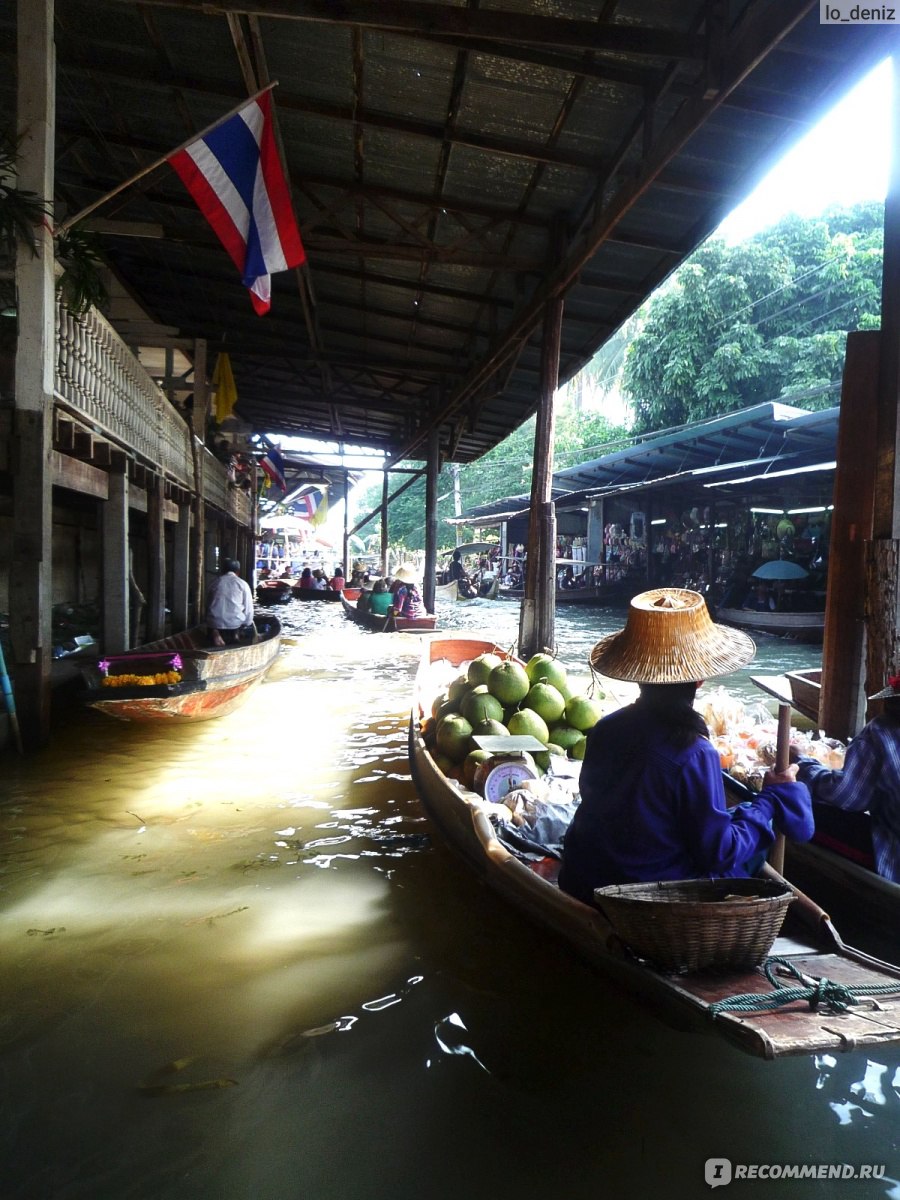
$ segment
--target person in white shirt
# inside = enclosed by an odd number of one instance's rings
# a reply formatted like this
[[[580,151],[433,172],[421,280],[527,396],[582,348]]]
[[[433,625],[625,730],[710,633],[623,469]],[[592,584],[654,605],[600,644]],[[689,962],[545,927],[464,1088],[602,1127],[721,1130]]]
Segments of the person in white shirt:
[[[240,639],[252,636],[253,626],[253,599],[250,587],[239,575],[240,563],[232,559],[223,559],[220,569],[220,576],[212,590],[207,604],[206,623],[213,646],[222,646],[235,643]]]

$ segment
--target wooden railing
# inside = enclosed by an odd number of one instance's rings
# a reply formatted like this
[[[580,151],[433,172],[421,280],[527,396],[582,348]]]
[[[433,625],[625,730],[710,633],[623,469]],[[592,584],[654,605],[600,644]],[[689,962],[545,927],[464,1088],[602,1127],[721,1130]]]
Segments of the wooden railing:
[[[55,393],[57,402],[105,437],[188,490],[193,490],[194,474],[190,428],[118,334],[96,309],[91,309],[81,318],[74,317],[62,304],[57,304]],[[229,484],[225,467],[203,446],[204,498],[246,525],[250,522],[251,498]]]

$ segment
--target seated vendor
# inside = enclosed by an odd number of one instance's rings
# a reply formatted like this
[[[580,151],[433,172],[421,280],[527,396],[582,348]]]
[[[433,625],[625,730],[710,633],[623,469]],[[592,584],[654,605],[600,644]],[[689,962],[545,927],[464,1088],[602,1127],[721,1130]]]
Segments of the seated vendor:
[[[815,759],[800,756],[792,745],[791,756],[798,766],[799,777],[809,788],[814,801],[847,811],[870,811],[872,843],[878,875],[894,882],[900,882],[900,674],[889,677],[887,686],[868,699],[884,701],[883,711],[869,722],[849,743],[842,770],[831,770]]]
[[[781,831],[795,841],[809,840],[814,829],[808,788],[795,781],[797,767],[767,772],[761,792],[753,801],[728,810],[718,752],[709,740],[705,723],[693,704],[699,681],[735,670],[753,658],[756,646],[742,631],[714,624],[699,593],[663,587],[637,596],[631,602],[625,630],[598,641],[591,654],[591,666],[601,674],[639,684],[638,701],[607,716],[590,730],[580,780],[581,801],[565,839],[560,888],[590,904],[596,887],[620,883],[751,875]]]

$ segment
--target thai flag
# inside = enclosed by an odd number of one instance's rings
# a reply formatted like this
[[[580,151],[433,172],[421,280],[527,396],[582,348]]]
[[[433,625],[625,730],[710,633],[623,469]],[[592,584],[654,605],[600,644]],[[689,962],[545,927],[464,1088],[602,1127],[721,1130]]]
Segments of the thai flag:
[[[277,449],[270,447],[260,461],[260,466],[271,482],[283,491],[288,490],[284,474],[284,461]]]
[[[260,316],[270,308],[270,275],[302,264],[306,257],[293,212],[291,200],[276,146],[271,117],[271,95],[267,91],[200,138],[168,158],[241,273],[243,284],[250,289],[252,305]]]
[[[314,490],[305,494],[299,498],[298,503],[302,508],[306,509],[304,514],[308,520],[313,520],[323,501],[323,493],[318,490]]]

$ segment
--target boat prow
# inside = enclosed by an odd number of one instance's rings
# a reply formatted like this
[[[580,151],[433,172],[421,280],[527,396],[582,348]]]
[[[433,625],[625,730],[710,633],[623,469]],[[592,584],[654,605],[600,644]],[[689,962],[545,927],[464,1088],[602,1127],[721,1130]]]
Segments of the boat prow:
[[[117,719],[138,722],[185,722],[209,719],[227,714],[239,706],[262,680],[278,655],[281,641],[281,625],[275,615],[260,615],[255,618],[256,640],[218,648],[208,646],[206,627],[200,626],[142,646],[129,653],[108,658],[108,675],[95,665],[82,671],[87,685],[83,698],[87,705]],[[109,685],[103,681],[111,676],[139,680],[122,687]],[[161,678],[171,674],[181,675],[176,682],[167,682]]]

